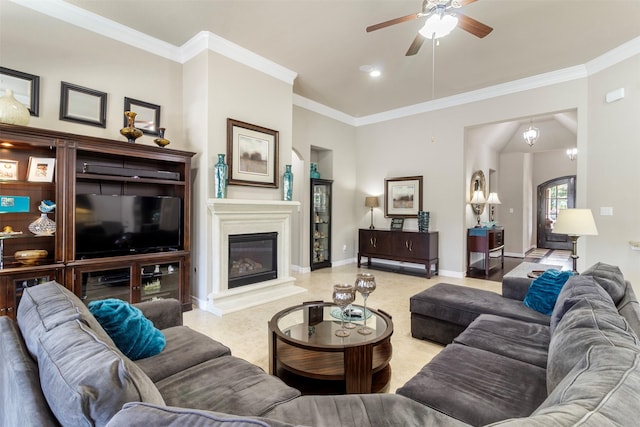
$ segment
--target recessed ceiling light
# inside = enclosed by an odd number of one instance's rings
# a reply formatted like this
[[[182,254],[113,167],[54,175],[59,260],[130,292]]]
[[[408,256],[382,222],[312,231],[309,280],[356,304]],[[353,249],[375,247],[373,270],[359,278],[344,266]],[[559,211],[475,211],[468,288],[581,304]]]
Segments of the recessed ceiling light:
[[[359,67],[360,71],[368,73],[371,77],[377,77],[381,76],[381,70],[371,65],[363,65]]]

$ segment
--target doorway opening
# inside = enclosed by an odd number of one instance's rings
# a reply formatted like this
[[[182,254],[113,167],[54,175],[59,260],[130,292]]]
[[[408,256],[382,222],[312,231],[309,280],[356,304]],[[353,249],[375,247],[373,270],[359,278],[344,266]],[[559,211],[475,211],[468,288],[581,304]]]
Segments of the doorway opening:
[[[575,196],[576,176],[572,175],[553,179],[539,185],[537,189],[538,202],[537,221],[537,248],[571,250],[571,242],[566,234],[553,234],[553,229],[559,210],[575,207]]]

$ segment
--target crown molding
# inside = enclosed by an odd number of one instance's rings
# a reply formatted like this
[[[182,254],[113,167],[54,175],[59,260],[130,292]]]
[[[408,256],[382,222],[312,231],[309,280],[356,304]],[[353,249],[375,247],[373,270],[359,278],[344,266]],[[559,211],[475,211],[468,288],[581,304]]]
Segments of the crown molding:
[[[640,54],[640,37],[637,37],[609,51],[590,61],[585,64],[589,76],[592,75],[632,57]]]
[[[15,3],[71,24],[173,61],[183,64],[205,50],[212,51],[292,85],[296,77],[297,73],[210,32],[204,31],[199,33],[180,47],[175,46],[90,12],[61,0],[9,0]],[[640,36],[584,64],[509,82],[465,93],[361,117],[354,117],[299,95],[293,94],[293,104],[352,126],[362,126],[452,107],[542,87],[582,78],[592,75],[634,56],[640,54]]]
[[[179,61],[180,56],[180,49],[172,44],[161,41],[144,33],[118,23],[61,0],[9,0],[15,3],[41,13],[98,34],[173,61]]]
[[[464,93],[404,107],[355,119],[356,126],[362,126],[409,116],[458,106],[533,89],[587,77],[586,66],[580,65],[525,78]]]
[[[141,32],[98,15],[61,0],[9,0],[15,3],[49,16],[131,46],[182,64],[201,52],[207,50],[213,51],[252,68],[292,85],[298,74],[278,64],[237,45],[212,33],[205,31],[199,33],[180,47],[165,42]]]
[[[357,119],[354,117],[340,111],[294,93],[293,96],[293,105],[306,109],[335,120],[352,126],[357,126]]]
[[[212,51],[247,66],[252,68],[292,85],[297,75],[297,73],[286,68],[251,51],[208,31],[201,31],[180,47],[181,56],[180,62],[185,63],[204,50]]]

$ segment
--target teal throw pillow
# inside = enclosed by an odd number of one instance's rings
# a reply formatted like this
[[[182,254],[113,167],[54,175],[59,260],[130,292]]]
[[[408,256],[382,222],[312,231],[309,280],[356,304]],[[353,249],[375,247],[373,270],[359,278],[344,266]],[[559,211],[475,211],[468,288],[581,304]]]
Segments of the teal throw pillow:
[[[553,269],[547,270],[530,284],[529,289],[524,299],[524,305],[534,310],[546,315],[551,315],[560,292],[565,283],[573,274],[571,271],[561,271]]]
[[[154,326],[152,322],[144,316],[140,310],[127,302],[117,299],[107,299],[90,302],[88,306],[90,311],[108,334],[121,352],[131,360],[135,360],[150,357],[160,353],[165,348],[166,341],[164,334]]]

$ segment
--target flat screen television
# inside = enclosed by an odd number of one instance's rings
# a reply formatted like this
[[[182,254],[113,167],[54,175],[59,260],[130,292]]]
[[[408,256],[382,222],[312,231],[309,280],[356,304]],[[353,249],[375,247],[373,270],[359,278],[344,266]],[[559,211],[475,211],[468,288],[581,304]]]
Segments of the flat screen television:
[[[75,218],[76,232],[76,259],[91,258],[178,250],[182,248],[182,201],[179,197],[161,196],[141,196],[77,194]]]

